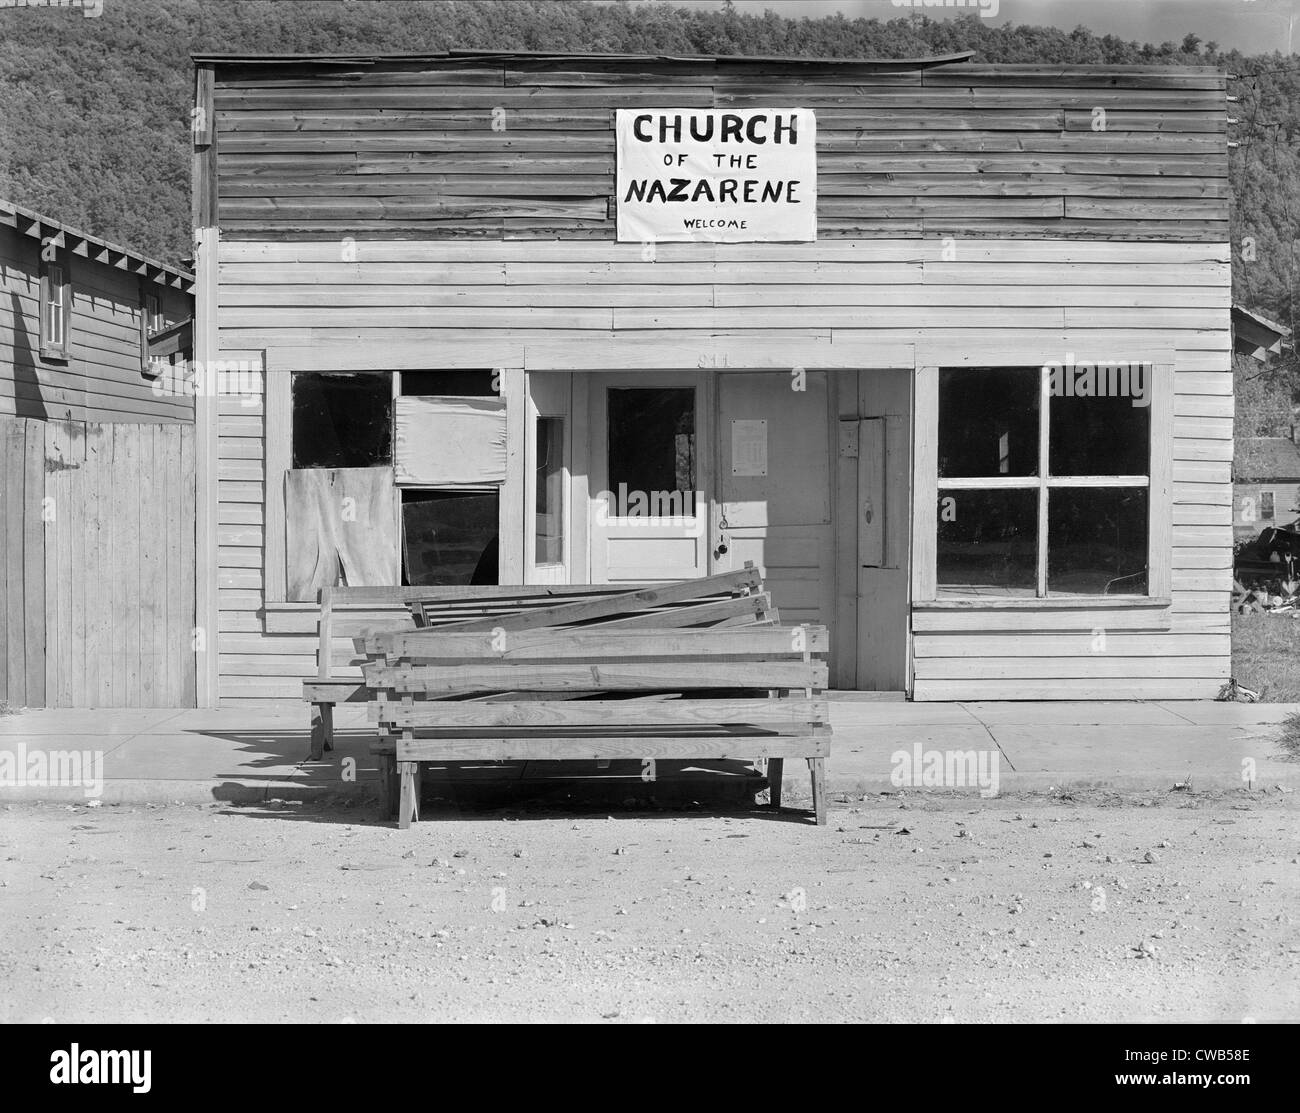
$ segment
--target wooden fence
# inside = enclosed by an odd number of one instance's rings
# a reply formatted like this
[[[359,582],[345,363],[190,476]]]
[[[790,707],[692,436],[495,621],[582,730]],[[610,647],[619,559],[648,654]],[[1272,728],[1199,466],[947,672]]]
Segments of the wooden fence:
[[[177,424],[105,424],[0,418],[0,584],[5,594],[0,609],[0,698],[15,707],[182,707],[195,705],[195,657],[192,642],[195,618],[194,447],[192,426]]]

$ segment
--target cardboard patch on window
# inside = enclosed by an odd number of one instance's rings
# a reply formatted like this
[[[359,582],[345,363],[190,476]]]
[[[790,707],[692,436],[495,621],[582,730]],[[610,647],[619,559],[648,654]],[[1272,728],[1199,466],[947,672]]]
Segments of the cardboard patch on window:
[[[397,484],[473,487],[504,483],[506,471],[506,415],[504,399],[492,398],[403,396],[395,400],[395,471]]]
[[[391,468],[305,469],[287,471],[285,496],[288,599],[313,600],[322,586],[388,586],[400,583],[400,553],[398,539],[398,495]]]

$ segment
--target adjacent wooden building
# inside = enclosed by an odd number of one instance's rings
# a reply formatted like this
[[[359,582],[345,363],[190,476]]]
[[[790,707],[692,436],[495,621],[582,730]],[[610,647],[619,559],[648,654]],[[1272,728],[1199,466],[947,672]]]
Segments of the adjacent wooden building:
[[[968,56],[866,61],[453,53],[427,56],[197,57],[195,110],[196,358],[236,370],[237,389],[197,398],[199,625],[217,632],[200,660],[199,697],[205,704],[292,699],[316,668],[316,592],[327,583],[635,582],[699,576],[756,561],[787,620],[829,624],[835,686],[923,700],[1213,698],[1230,671],[1232,397],[1225,75],[1207,67],[974,66]],[[374,615],[359,611],[336,622],[338,663]]]
[[[193,706],[195,702],[194,403],[189,381],[194,281],[191,274],[12,203],[0,201],[0,700],[14,707],[88,707]]]

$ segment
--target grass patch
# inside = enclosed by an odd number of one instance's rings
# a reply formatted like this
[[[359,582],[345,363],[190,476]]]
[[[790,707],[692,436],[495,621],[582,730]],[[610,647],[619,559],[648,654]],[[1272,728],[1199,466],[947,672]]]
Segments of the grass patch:
[[[1287,754],[1287,760],[1294,761],[1300,761],[1300,713],[1292,713],[1285,718],[1280,726],[1280,733],[1277,741],[1279,746]]]
[[[0,700],[0,715],[4,715],[16,713],[16,709],[10,706],[7,700]]]
[[[1287,616],[1254,613],[1233,615],[1232,620],[1232,673],[1243,686],[1260,692],[1261,702],[1300,702],[1300,619]],[[1300,721],[1295,729],[1300,736]]]

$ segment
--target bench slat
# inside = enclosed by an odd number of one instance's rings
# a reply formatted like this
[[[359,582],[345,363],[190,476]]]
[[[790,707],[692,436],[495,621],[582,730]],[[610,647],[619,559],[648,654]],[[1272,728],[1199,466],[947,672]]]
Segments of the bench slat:
[[[831,734],[827,733],[804,737],[768,735],[631,737],[627,736],[518,738],[421,738],[396,740],[396,760],[450,762],[472,760],[516,761],[521,760],[657,759],[678,760],[688,757],[693,760],[733,759],[747,761],[765,757],[824,757],[829,754]]]
[[[778,688],[827,688],[828,672],[825,662],[754,659],[737,662],[713,659],[705,662],[683,659],[671,661],[637,662],[601,662],[588,665],[504,662],[483,662],[418,669],[402,666],[366,666],[366,683],[373,688],[391,689],[400,693],[433,693],[462,690],[519,691],[559,691],[571,689],[690,690],[721,688],[773,689]]]
[[[697,599],[722,593],[756,592],[762,588],[762,579],[757,569],[747,564],[746,568],[699,579],[674,582],[602,598],[592,599],[490,619],[486,618],[460,625],[462,631],[490,630],[497,625],[509,630],[524,630],[547,626],[563,625],[615,615],[623,615],[691,599]]]
[[[709,658],[794,657],[802,660],[804,653],[823,654],[829,649],[829,635],[825,626],[788,627],[760,626],[710,630],[607,630],[603,628],[557,629],[463,633],[434,629],[378,634],[359,640],[367,654],[382,654],[417,663],[471,661],[484,664],[499,661],[581,659],[598,664],[620,658]]]
[[[315,703],[365,702],[368,697],[368,689],[363,679],[349,678],[312,679],[303,681],[303,701]]]
[[[762,699],[624,700],[546,701],[478,703],[415,702],[407,705],[390,701],[372,701],[369,706],[369,720],[397,726],[435,726],[441,728],[516,728],[585,727],[609,729],[704,726],[743,726],[783,734],[808,732],[809,727],[829,723],[828,702],[824,699],[791,698],[780,700]]]

